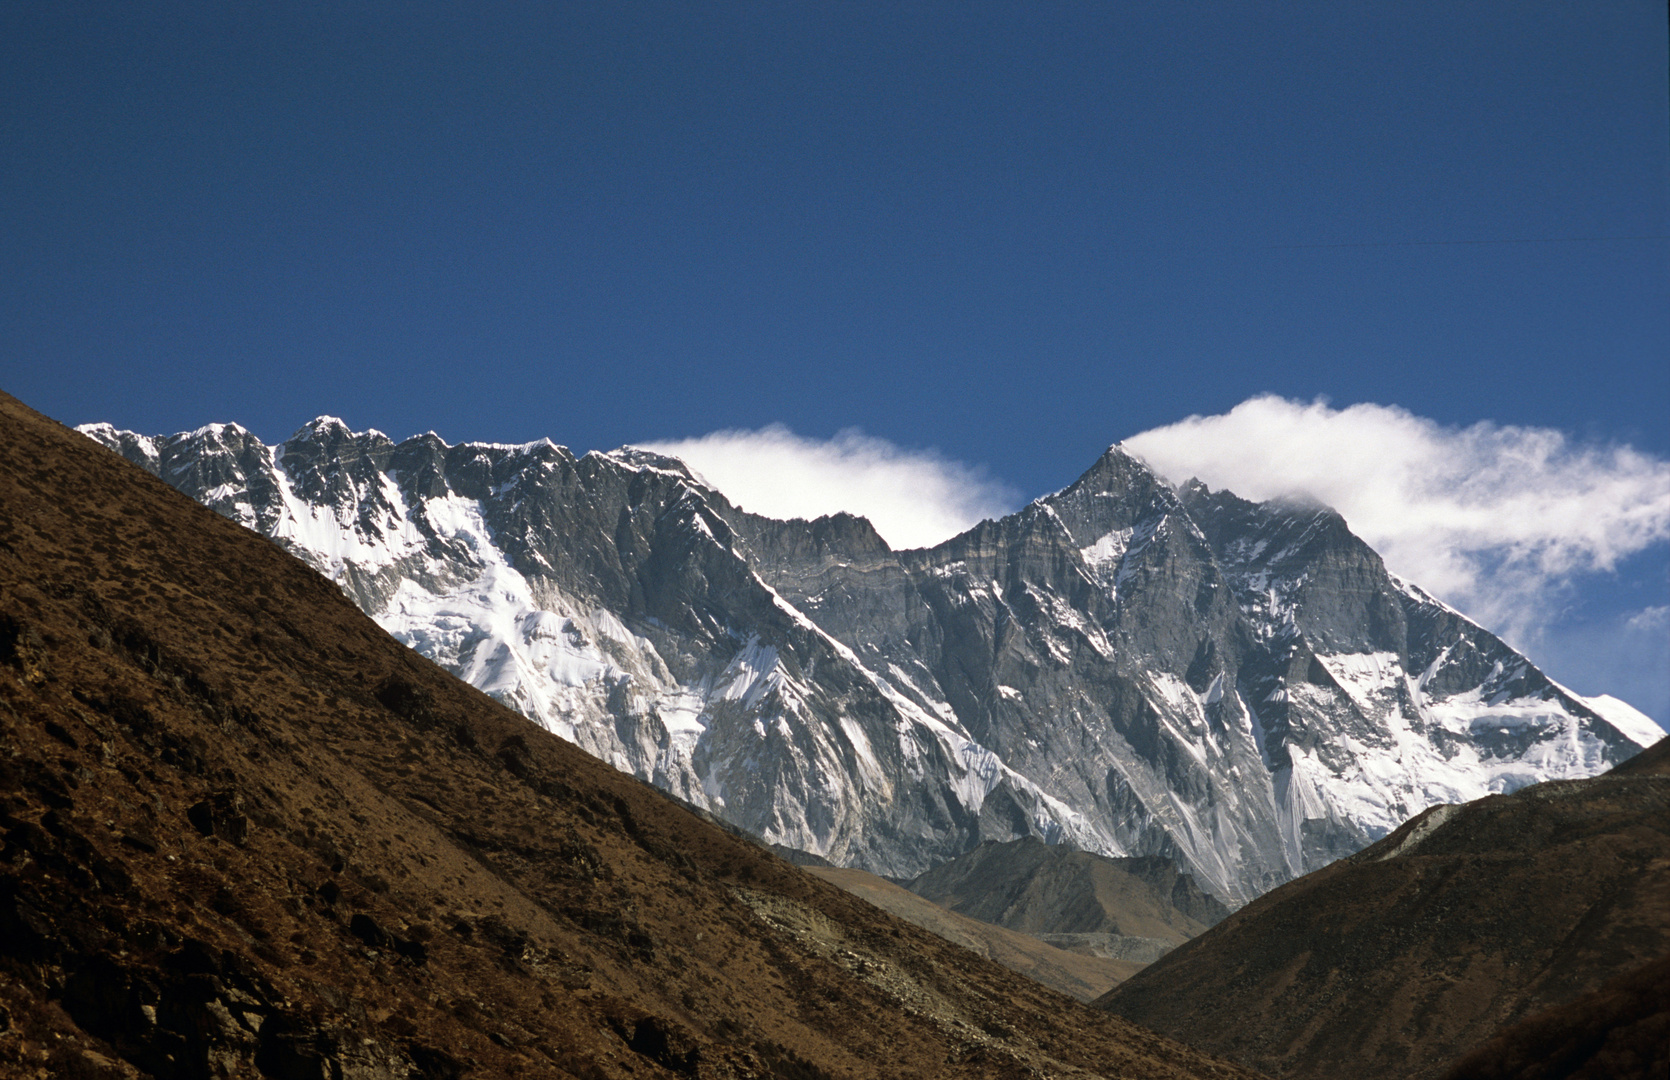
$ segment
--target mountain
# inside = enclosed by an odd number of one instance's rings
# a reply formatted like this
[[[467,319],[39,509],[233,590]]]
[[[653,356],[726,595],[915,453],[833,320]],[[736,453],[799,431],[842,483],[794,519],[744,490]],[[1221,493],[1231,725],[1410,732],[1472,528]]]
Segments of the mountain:
[[[575,456],[555,443],[448,445],[432,433],[399,442],[323,417],[273,447],[233,424],[161,438],[91,424],[82,431],[217,511],[273,539],[326,574],[397,639],[594,755],[772,842],[896,879],[909,879],[984,842],[1032,836],[1109,856],[1166,856],[1230,906],[1379,839],[1425,807],[1602,771],[1663,734],[1633,709],[1568,693],[1494,636],[1390,573],[1336,513],[1318,506],[1248,502],[1194,483],[1177,490],[1117,446],[1069,487],[927,550],[893,551],[861,517],[777,521],[742,511],[675,460],[632,449]]]
[[[8,1076],[412,1080],[470,1077],[615,1077],[789,1078],[1066,1075],[1200,1078],[1250,1075],[1068,999],[887,915],[678,806],[672,799],[563,742],[395,642],[313,569],[65,429],[0,395],[0,1073]]]
[[[908,883],[910,891],[953,912],[1028,934],[1065,949],[1146,964],[1219,922],[1230,913],[1218,900],[1204,893],[1168,859],[1157,857],[1113,859],[1025,838],[1005,843],[990,841]]]
[[[1269,1073],[1286,1077],[1437,1078],[1455,1058],[1514,1023],[1602,988],[1612,979],[1670,953],[1670,743],[1662,743],[1599,778],[1542,783],[1510,794],[1429,809],[1368,849],[1272,891],[1111,991],[1097,1006]],[[1507,1044],[1576,1032],[1577,1054],[1596,1051],[1617,1016],[1622,1027],[1655,1013],[1604,995],[1567,1018],[1540,1019]]]
[[[808,872],[845,890],[890,913],[1058,991],[1083,1001],[1092,1000],[1141,969],[1142,963],[1059,948],[1030,935],[951,911],[885,879],[851,868],[810,867]]]

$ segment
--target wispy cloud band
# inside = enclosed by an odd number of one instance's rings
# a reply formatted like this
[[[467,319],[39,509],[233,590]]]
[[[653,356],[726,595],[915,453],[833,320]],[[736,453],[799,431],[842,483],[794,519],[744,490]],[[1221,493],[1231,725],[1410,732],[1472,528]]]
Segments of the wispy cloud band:
[[[889,544],[897,549],[927,546],[953,536],[985,518],[1001,516],[1021,505],[1022,493],[979,468],[948,459],[936,451],[907,449],[850,428],[825,441],[803,438],[780,424],[757,430],[725,430],[692,439],[643,443],[644,448],[679,458],[730,499],[750,511],[778,518],[814,518],[843,510],[866,517]]]
[[[1125,444],[1174,482],[1193,476],[1256,501],[1304,494],[1337,508],[1355,531],[1382,554],[1391,569],[1526,645],[1535,641],[1558,614],[1562,598],[1578,574],[1613,570],[1621,560],[1670,539],[1670,462],[1622,445],[1579,444],[1557,430],[1481,423],[1449,428],[1396,407],[1362,403],[1341,409],[1262,395],[1244,402],[1226,414],[1188,419],[1134,436]]]
[[[1447,427],[1394,406],[1362,404],[1341,408],[1260,395],[1219,416],[1196,416],[1128,438],[1124,444],[1175,483],[1193,477],[1253,500],[1303,495],[1335,507],[1395,572],[1434,593],[1522,647],[1561,647],[1558,627],[1584,575],[1612,570],[1629,557],[1670,541],[1670,462],[1624,445],[1581,443],[1556,430],[1486,423]],[[768,516],[812,518],[841,510],[863,515],[896,548],[927,546],[1021,505],[1021,493],[983,470],[930,451],[906,449],[851,428],[828,440],[808,439],[775,425],[644,445],[682,459],[736,503]],[[1663,637],[1662,603],[1633,615],[1617,614],[1619,635]]]

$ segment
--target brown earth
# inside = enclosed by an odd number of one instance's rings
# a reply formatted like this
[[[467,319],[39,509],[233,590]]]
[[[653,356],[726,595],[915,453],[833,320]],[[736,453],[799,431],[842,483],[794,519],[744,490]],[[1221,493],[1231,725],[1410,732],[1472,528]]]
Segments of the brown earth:
[[[1565,1005],[1546,1010],[1516,1024],[1471,1053],[1444,1075],[1446,1080],[1663,1080],[1670,1075],[1670,954],[1613,980],[1597,990]]]
[[[543,731],[395,643],[313,570],[69,430],[0,395],[0,966],[0,1075],[46,1077],[535,1077],[1229,1077],[1249,1074],[1042,987],[887,914],[715,827]]]
[[[1045,985],[1083,1001],[1091,1001],[1140,970],[1144,964],[1090,956],[1057,948],[1032,936],[952,912],[878,876],[856,869],[811,867],[807,872],[837,885],[881,909]]]
[[[1670,954],[1611,980],[1598,989],[1566,1004],[1547,1009],[1509,1027],[1467,1055],[1445,1074],[1445,1080],[1663,1080],[1670,1075]],[[1670,773],[1670,742],[1668,738],[1612,770],[1614,775]]]
[[[1519,1020],[1593,990],[1670,950],[1670,744],[1662,743],[1600,778],[1549,783],[1455,807],[1434,807],[1366,850],[1269,893],[1113,990],[1095,1004],[1201,1047],[1283,1077],[1436,1077],[1459,1056]]]

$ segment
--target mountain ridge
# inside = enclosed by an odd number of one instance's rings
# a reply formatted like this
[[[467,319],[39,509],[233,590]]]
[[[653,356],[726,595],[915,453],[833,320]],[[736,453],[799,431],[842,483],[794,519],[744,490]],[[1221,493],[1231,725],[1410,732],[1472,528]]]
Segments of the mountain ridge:
[[[931,548],[893,551],[866,521],[848,514],[786,523],[740,511],[674,459],[630,449],[576,456],[548,440],[509,446],[356,433],[334,419],[312,423],[275,449],[232,425],[157,440],[97,425],[83,432],[314,563],[400,639],[596,755],[773,842],[902,879],[986,841],[1031,835],[1114,856],[1166,855],[1231,905],[1370,843],[1422,808],[1556,776],[1592,774],[1634,752],[1646,729],[1624,732],[1486,631],[1394,578],[1331,510],[1248,503],[1194,484],[1176,490],[1116,444],[1070,486]]]

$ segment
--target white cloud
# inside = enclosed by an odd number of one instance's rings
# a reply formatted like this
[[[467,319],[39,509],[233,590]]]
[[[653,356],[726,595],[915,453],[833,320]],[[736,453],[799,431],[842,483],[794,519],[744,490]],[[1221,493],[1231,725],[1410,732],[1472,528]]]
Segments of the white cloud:
[[[1670,629],[1670,605],[1659,605],[1646,608],[1629,616],[1624,623],[1626,629],[1633,632],[1650,633]]]
[[[1661,605],[1604,615],[1591,612],[1578,623],[1566,617],[1588,574],[1609,572],[1631,555],[1670,541],[1670,462],[1625,446],[1581,444],[1554,430],[1481,423],[1449,428],[1396,407],[1362,404],[1341,409],[1265,396],[1247,400],[1225,415],[1192,418],[1134,436],[1124,444],[1175,482],[1194,477],[1254,500],[1304,495],[1335,507],[1396,573],[1428,589],[1524,649],[1539,651],[1580,691],[1623,690],[1664,722],[1664,668],[1638,659],[1664,652],[1670,607]],[[977,468],[848,429],[827,442],[803,438],[775,424],[757,431],[724,431],[693,439],[644,444],[646,448],[681,458],[734,502],[768,516],[813,518],[842,510],[865,515],[895,548],[931,545],[1021,504],[1020,493]]]
[[[1021,494],[978,468],[947,459],[933,450],[909,450],[850,428],[825,441],[802,438],[780,424],[754,431],[726,430],[692,439],[643,443],[644,448],[679,458],[733,502],[752,512],[778,518],[814,518],[842,510],[867,517],[891,547],[899,549],[937,544],[986,518],[1000,516],[1020,506]]]
[[[1132,437],[1125,445],[1175,482],[1192,476],[1255,501],[1304,494],[1338,508],[1356,533],[1381,553],[1391,570],[1433,592],[1524,647],[1536,643],[1556,618],[1573,582],[1584,573],[1611,570],[1624,558],[1670,539],[1670,463],[1626,446],[1577,444],[1557,430],[1478,423],[1464,428],[1446,427],[1397,407],[1361,404],[1339,409],[1263,395],[1244,402],[1223,416],[1194,417]]]

